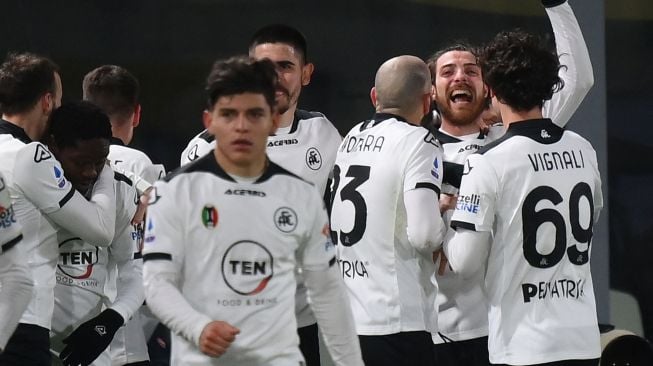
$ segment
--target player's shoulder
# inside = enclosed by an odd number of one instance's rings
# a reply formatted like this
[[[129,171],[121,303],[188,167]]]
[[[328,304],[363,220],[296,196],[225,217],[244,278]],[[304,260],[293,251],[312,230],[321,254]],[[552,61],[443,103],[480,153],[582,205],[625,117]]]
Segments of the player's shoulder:
[[[556,125],[548,118],[536,119],[515,122],[511,123],[503,136],[487,144],[476,152],[481,155],[496,151],[502,147],[508,146],[512,143],[518,141],[514,138],[522,137],[534,142],[547,145],[559,142],[566,130]]]
[[[16,167],[28,165],[39,165],[42,163],[53,163],[59,166],[59,164],[55,157],[52,153],[47,146],[39,142],[31,142],[21,147],[16,157]]]
[[[113,145],[113,143],[110,147],[109,159],[112,160],[114,155],[118,158],[121,158],[125,160],[129,160],[129,162],[146,165],[152,165],[152,161],[144,152],[134,148],[128,146],[122,145]]]
[[[191,139],[191,143],[207,143],[207,144],[212,142],[215,140],[215,136],[211,134],[208,130],[205,129],[199,133]]]
[[[319,121],[326,121],[330,123],[328,119],[323,113],[315,111],[309,111],[301,109],[297,109],[295,112],[295,119],[302,121],[310,121],[314,120]]]

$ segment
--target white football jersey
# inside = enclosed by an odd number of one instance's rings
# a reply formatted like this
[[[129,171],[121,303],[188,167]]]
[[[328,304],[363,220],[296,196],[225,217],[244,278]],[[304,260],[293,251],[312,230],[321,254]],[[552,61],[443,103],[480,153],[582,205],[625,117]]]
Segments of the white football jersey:
[[[22,240],[22,234],[20,226],[17,222],[15,216],[11,200],[9,194],[9,188],[6,184],[2,173],[0,171],[0,255],[11,248]]]
[[[552,119],[556,125],[564,127],[567,123],[582,101],[593,81],[591,61],[579,25],[569,4],[565,2],[558,6],[546,8],[555,37],[557,52],[560,56],[560,63],[566,66],[560,70],[559,75],[565,83],[563,89],[553,94],[552,99],[544,103],[542,114]],[[437,302],[439,309],[439,333],[455,341],[467,340],[488,335],[487,304],[482,287],[484,274],[480,271],[471,277],[463,278],[447,270],[443,276],[437,275],[439,289]],[[441,192],[449,194],[458,194],[465,158],[487,144],[504,136],[505,128],[502,124],[490,127],[487,135],[480,133],[463,136],[451,136],[441,129],[436,134],[444,149],[444,179]],[[453,211],[447,211],[442,217],[448,226]],[[435,333],[432,340],[436,343],[444,343],[443,337]]]
[[[131,172],[144,179],[151,184],[160,179],[165,175],[165,168],[160,164],[153,164],[149,157],[144,152],[124,145],[121,140],[112,137],[108,159],[113,167],[119,170]]]
[[[124,327],[121,327],[115,335],[110,346],[110,352],[113,365],[119,365],[150,360],[147,349],[147,341],[144,334],[143,327],[143,319],[140,309],[127,323]],[[149,157],[143,152],[125,145],[120,139],[112,138],[108,158],[112,167],[121,171],[130,172],[143,179],[149,184],[151,184],[160,179],[165,175],[165,170],[163,166],[159,164],[153,164]],[[107,291],[114,296],[115,293],[116,271],[114,267],[109,273],[109,278]],[[142,230],[137,230],[133,232],[141,242]]]
[[[561,129],[548,119],[512,123],[505,136],[468,157],[456,209],[452,219],[452,226],[493,233],[485,280],[489,304],[489,344],[490,362],[497,364],[536,364],[569,359],[591,359],[600,357],[599,330],[589,261],[591,249],[592,228],[602,207],[601,183],[595,152],[590,143],[575,133]]]
[[[334,169],[333,198],[331,209],[331,222],[332,238],[337,245],[338,260],[349,295],[358,335],[381,335],[407,331],[434,331],[437,324],[434,302],[437,289],[428,279],[435,273],[432,259],[419,253],[410,245],[407,235],[406,209],[404,205],[404,192],[418,188],[430,188],[439,194],[442,176],[441,165],[442,159],[440,147],[433,135],[424,128],[412,125],[397,116],[386,114],[376,114],[373,120],[363,122],[357,125],[347,134],[339,148]]]
[[[62,340],[81,324],[98,315],[101,311],[110,306],[127,320],[136,309],[118,302],[114,303],[115,298],[106,293],[105,288],[109,279],[108,274],[110,270],[115,271],[119,263],[137,260],[140,256],[136,229],[131,224],[131,220],[136,210],[137,193],[130,180],[121,174],[115,172],[116,206],[116,236],[109,247],[102,247],[86,242],[65,230],[60,230],[57,235],[59,250],[59,256],[56,268],[56,285],[54,291],[55,304],[50,335],[51,347],[57,354],[64,348]],[[142,299],[142,292],[130,296]],[[101,365],[97,360],[93,365]],[[137,307],[143,302],[139,300]]]
[[[271,160],[276,162],[284,168],[316,186],[321,194],[325,194],[336,156],[337,149],[342,139],[338,131],[333,125],[323,114],[316,112],[310,112],[297,109],[290,129],[287,134],[276,134],[268,138],[267,153]],[[192,139],[182,154],[181,161],[181,166],[206,154],[215,148],[216,140],[206,130]],[[296,306],[299,327],[307,326],[315,323],[316,321],[307,301],[306,289],[301,278],[301,274],[298,274],[298,282]]]
[[[143,253],[146,276],[157,276],[147,267],[151,260],[161,261],[176,274],[178,289],[195,311],[212,319],[226,321],[241,330],[226,352],[218,358],[211,358],[203,354],[194,342],[174,334],[171,365],[298,365],[304,360],[299,350],[295,312],[295,266],[313,270],[325,270],[336,262],[333,247],[327,239],[328,225],[323,203],[315,187],[275,164],[271,162],[262,176],[252,183],[238,183],[220,168],[212,153],[182,168],[155,184],[155,190],[151,192]],[[185,312],[178,314],[180,323],[184,318],[188,322],[189,314]],[[150,303],[152,311],[156,307]]]
[[[27,261],[32,273],[34,284],[34,289],[32,299],[21,319],[21,323],[34,324],[49,329],[53,310],[53,290],[55,283],[55,268],[58,256],[57,236],[58,226],[46,216],[62,207],[73,197],[74,189],[70,183],[64,176],[62,167],[45,145],[34,142],[24,146],[14,154],[13,184],[10,188],[16,216],[21,225],[30,230],[24,230],[24,247],[28,257]]]

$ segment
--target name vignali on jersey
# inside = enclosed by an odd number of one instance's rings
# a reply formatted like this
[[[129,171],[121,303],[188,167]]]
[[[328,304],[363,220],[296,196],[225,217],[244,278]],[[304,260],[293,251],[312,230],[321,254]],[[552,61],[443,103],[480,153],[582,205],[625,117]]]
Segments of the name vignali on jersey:
[[[175,267],[184,281],[180,291],[195,310],[213,319],[224,319],[242,331],[224,354],[217,359],[207,357],[192,343],[178,335],[174,335],[173,363],[182,364],[240,365],[251,364],[282,365],[299,364],[303,359],[298,347],[297,325],[295,315],[295,263],[308,270],[325,269],[335,264],[335,251],[327,238],[328,227],[321,197],[314,186],[271,162],[262,177],[253,183],[237,182],[222,170],[211,153],[186,166],[156,184],[151,196],[144,249],[144,261],[161,260]],[[187,233],[192,232],[194,240],[183,240],[186,235],[179,232],[180,226]],[[253,316],[265,323],[251,322]],[[206,278],[215,279],[205,286]]]
[[[602,206],[601,182],[594,150],[588,142],[573,132],[563,130],[546,119],[511,124],[505,136],[468,157],[459,197],[460,202],[452,218],[452,226],[481,231],[491,231],[494,237],[490,251],[485,279],[489,306],[489,340],[490,362],[500,364],[537,364],[563,359],[591,359],[600,357],[600,346],[595,303],[589,261],[591,250],[592,229]]]
[[[406,227],[406,210],[403,203],[404,192],[421,187],[434,189],[438,194],[441,182],[441,154],[439,144],[426,129],[412,125],[392,115],[376,114],[374,120],[360,123],[351,130],[340,145],[334,169],[333,198],[331,213],[332,240],[336,243],[339,264],[348,290],[358,335],[390,334],[402,331],[434,330],[437,322],[432,311],[436,289],[427,278],[420,278],[420,268],[433,268],[432,260],[418,254],[408,241]]]

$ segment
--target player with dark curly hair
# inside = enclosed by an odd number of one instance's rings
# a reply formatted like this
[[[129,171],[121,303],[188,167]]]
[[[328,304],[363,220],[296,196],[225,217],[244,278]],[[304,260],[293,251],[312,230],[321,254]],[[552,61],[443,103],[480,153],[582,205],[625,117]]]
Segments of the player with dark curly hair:
[[[590,266],[590,248],[594,224],[603,205],[600,176],[595,151],[589,142],[577,134],[559,127],[542,115],[542,105],[562,84],[558,74],[560,66],[557,55],[543,45],[538,37],[519,31],[499,33],[482,51],[480,57],[483,73],[494,105],[500,112],[507,131],[503,137],[466,158],[457,205],[450,224],[456,231],[451,240],[444,243],[444,251],[454,272],[464,277],[479,271],[485,274],[485,286],[489,307],[489,361],[495,365],[597,365],[600,354],[600,340]]]

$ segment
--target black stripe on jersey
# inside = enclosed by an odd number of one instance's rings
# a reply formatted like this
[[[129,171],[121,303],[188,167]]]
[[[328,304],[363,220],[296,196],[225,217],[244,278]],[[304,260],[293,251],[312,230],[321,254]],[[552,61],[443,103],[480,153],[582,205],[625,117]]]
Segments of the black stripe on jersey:
[[[325,115],[319,112],[314,112],[298,109],[297,108],[293,116],[293,120],[289,134],[294,132],[298,129],[298,125],[301,120],[306,120],[314,118],[326,118]]]
[[[143,256],[141,252],[135,252],[133,256],[133,258],[134,260],[143,258]]]
[[[335,256],[331,258],[328,263],[330,268],[331,267],[336,263],[336,258]]]
[[[73,188],[71,184],[71,188],[69,192],[60,200],[59,205],[60,208],[64,206],[74,195],[75,191],[74,186]]]
[[[124,142],[121,140],[115,137],[111,137],[110,140],[110,144],[112,145],[125,146]]]
[[[469,230],[476,231],[475,225],[467,222],[452,220],[450,226],[455,229],[458,228],[468,229]]]
[[[462,140],[443,132],[444,131],[438,130],[435,132],[435,136],[441,144],[454,143],[461,142]]]
[[[360,129],[361,133],[363,130],[377,126],[387,120],[391,119],[395,119],[398,121],[408,123],[404,117],[397,115],[389,113],[375,113],[371,119],[366,121],[361,125]]]
[[[14,124],[3,119],[0,119],[0,134],[10,134],[15,138],[26,144],[33,142],[22,128]]]
[[[164,182],[169,182],[176,177],[184,173],[205,172],[214,174],[221,178],[235,183],[235,180],[226,173],[217,163],[214,153],[209,153],[185,165],[174,170],[163,178]]]
[[[443,166],[443,183],[446,183],[454,187],[459,188],[461,183],[462,178],[464,169],[464,165],[456,163],[444,161]]]
[[[215,136],[211,134],[208,130],[204,130],[203,132],[198,135],[198,137],[204,140],[209,143],[215,140]]]
[[[542,119],[534,119],[516,122],[509,124],[506,133],[500,138],[480,148],[477,152],[479,154],[483,154],[496,146],[512,137],[521,136],[529,138],[541,144],[552,144],[558,142],[561,138],[564,132],[564,129],[556,125],[548,118]]]
[[[126,176],[118,172],[114,172],[114,179],[117,181],[121,181],[126,183],[130,186],[133,186],[133,183],[131,179],[130,179]]]
[[[142,255],[142,257],[144,262],[150,260],[172,260],[172,258],[171,254],[165,253],[150,253]]]
[[[278,165],[271,161],[270,160],[268,166],[262,176],[260,177],[254,182],[255,184],[264,182],[270,178],[275,175],[285,175],[293,177],[312,185],[313,184],[290,172]]]
[[[12,248],[23,239],[23,237],[22,233],[18,235],[18,236],[11,240],[1,245],[2,251],[3,253],[6,252]]]
[[[419,182],[415,184],[415,189],[422,188],[424,188],[432,190],[436,193],[439,198],[440,194],[440,188],[435,185],[435,184],[427,182]]]

